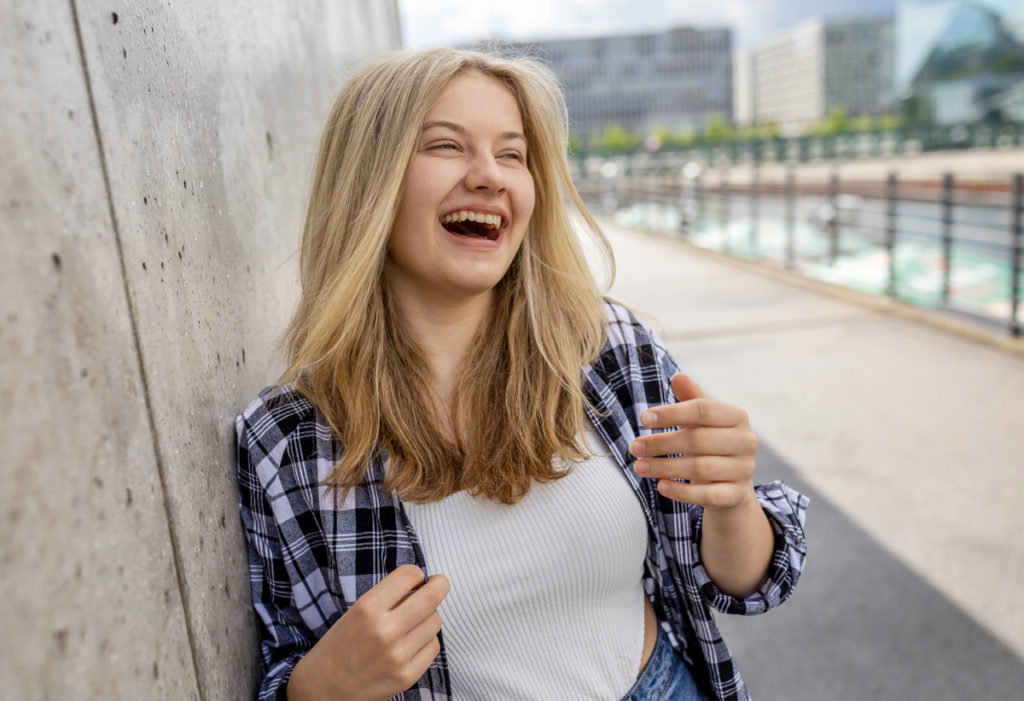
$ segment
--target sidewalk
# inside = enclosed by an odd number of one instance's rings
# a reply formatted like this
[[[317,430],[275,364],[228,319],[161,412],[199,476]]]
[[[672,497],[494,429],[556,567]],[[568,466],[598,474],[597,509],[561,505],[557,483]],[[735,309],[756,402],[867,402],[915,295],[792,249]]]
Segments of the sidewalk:
[[[1024,547],[1024,357],[878,309],[847,302],[722,261],[677,241],[604,224],[615,250],[619,273],[611,296],[645,313],[682,366],[710,395],[745,407],[762,442],[757,481],[782,478],[811,495],[808,569],[792,602],[758,619],[721,619],[755,698],[768,700],[979,699],[1016,698],[1024,686]]]

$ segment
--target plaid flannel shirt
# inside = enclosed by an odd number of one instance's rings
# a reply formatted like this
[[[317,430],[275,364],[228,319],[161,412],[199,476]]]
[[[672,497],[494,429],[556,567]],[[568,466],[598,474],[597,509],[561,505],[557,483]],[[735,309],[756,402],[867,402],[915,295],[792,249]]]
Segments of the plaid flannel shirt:
[[[261,700],[284,699],[286,683],[295,664],[359,597],[401,564],[412,563],[427,569],[419,542],[397,495],[383,491],[384,458],[372,461],[364,485],[352,490],[342,504],[326,494],[324,483],[342,449],[320,413],[293,389],[266,403],[267,389],[236,420],[238,479],[241,515],[248,545],[253,602],[259,621],[262,663]],[[750,697],[713,619],[711,609],[745,615],[761,613],[787,599],[802,570],[806,552],[802,526],[808,499],[780,482],[757,486],[758,498],[775,531],[775,548],[768,574],[758,592],[741,599],[725,594],[712,582],[698,557],[702,508],[665,499],[656,490],[655,481],[636,477],[628,448],[634,437],[649,432],[638,419],[646,408],[675,401],[669,381],[678,368],[656,336],[622,306],[608,302],[607,344],[593,363],[583,369],[585,391],[596,412],[588,409],[590,419],[630,482],[644,510],[650,533],[643,583],[674,648],[683,656],[711,699],[739,701]],[[453,698],[442,634],[442,651],[414,686],[394,699],[434,701]]]

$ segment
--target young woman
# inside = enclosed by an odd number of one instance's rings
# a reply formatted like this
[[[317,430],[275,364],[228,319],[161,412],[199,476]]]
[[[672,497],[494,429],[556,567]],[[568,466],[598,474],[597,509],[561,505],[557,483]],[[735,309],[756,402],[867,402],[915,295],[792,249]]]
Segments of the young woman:
[[[531,61],[446,49],[378,57],[351,78],[334,104],[321,143],[301,250],[302,296],[287,335],[289,368],[237,419],[240,508],[248,541],[254,605],[261,623],[262,699],[745,699],[748,694],[711,617],[710,606],[730,613],[759,613],[787,598],[803,567],[805,498],[781,484],[752,486],[756,441],[742,409],[709,399],[676,366],[654,334],[624,308],[602,298],[578,246],[572,214],[605,244],[573,188],[566,161],[567,120],[564,102],[552,75]]]

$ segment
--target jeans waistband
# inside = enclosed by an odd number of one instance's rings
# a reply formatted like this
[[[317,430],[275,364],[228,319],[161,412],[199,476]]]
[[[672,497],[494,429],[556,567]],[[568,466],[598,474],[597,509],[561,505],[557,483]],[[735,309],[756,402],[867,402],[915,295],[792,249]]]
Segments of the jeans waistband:
[[[645,665],[632,688],[627,693],[621,701],[706,701],[706,697],[700,690],[689,669],[680,657],[676,654],[663,630],[659,624],[657,641],[649,659]]]

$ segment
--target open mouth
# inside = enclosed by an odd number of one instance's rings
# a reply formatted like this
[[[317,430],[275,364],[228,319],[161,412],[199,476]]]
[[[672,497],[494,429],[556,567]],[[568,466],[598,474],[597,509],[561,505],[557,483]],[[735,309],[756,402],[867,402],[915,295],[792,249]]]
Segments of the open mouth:
[[[485,238],[492,241],[497,240],[503,223],[501,215],[480,213],[466,210],[462,210],[444,215],[441,219],[441,225],[449,232],[456,235],[474,238]]]

